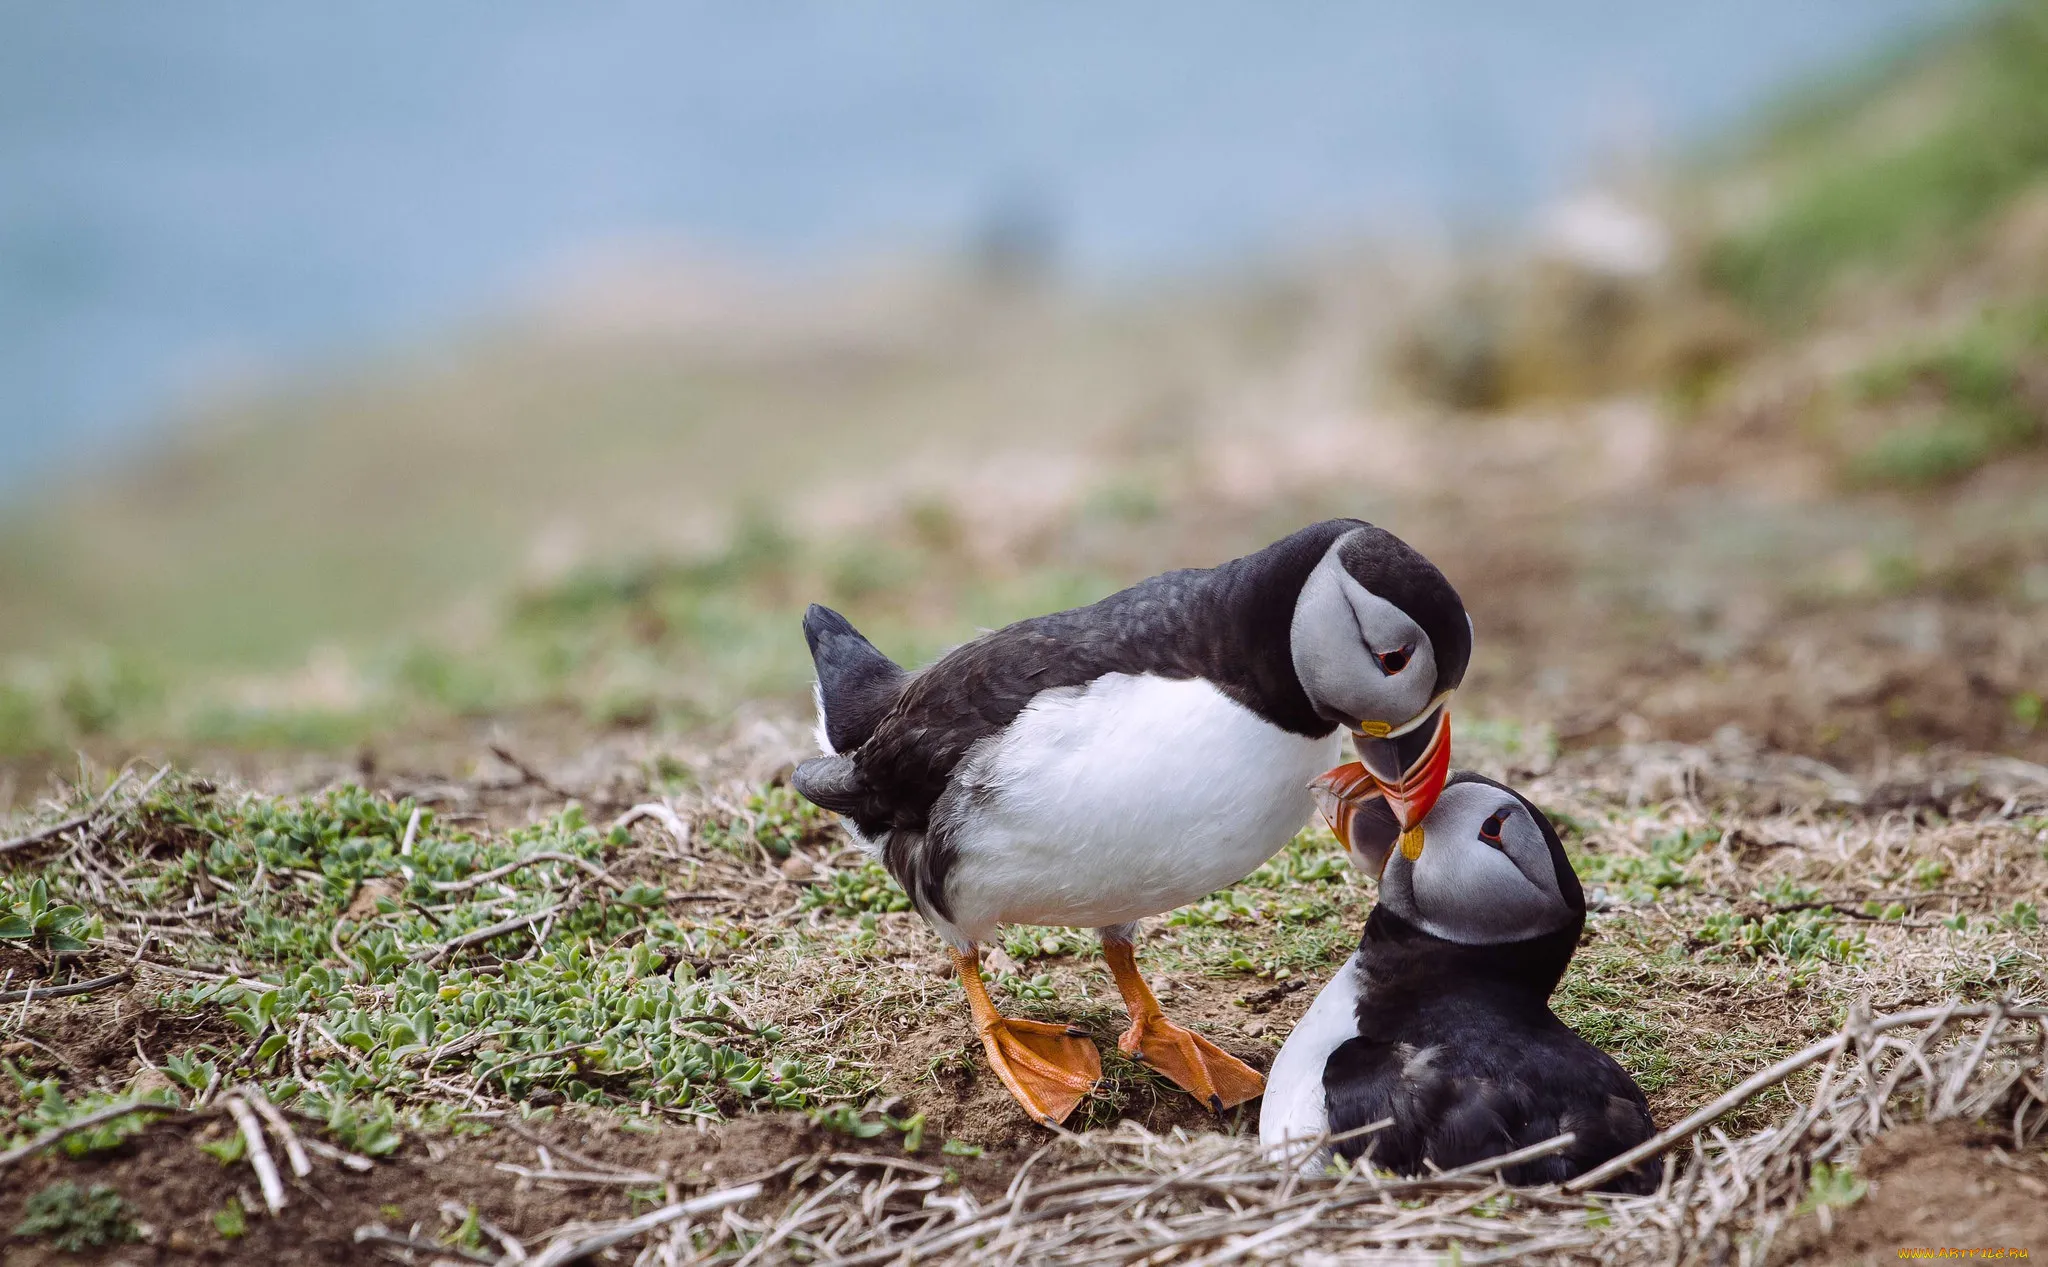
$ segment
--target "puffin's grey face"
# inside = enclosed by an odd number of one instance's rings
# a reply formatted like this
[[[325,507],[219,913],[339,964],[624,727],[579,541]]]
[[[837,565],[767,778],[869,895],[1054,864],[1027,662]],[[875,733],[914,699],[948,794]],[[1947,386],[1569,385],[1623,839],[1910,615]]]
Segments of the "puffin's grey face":
[[[1325,555],[1300,591],[1289,635],[1294,667],[1311,702],[1325,715],[1371,737],[1384,738],[1411,730],[1425,718],[1438,691],[1435,652],[1430,639],[1415,620],[1389,600],[1372,592],[1352,576],[1339,557],[1340,540]]]
[[[1428,814],[1449,773],[1450,728],[1446,702],[1461,680],[1470,651],[1471,625],[1455,592],[1433,566],[1397,539],[1377,528],[1360,528],[1335,541],[1311,573],[1297,599],[1290,629],[1291,658],[1305,692],[1318,713],[1351,729],[1363,767],[1404,828],[1413,828]],[[1374,589],[1375,584],[1404,596],[1406,605]],[[1455,645],[1439,645],[1447,636]]]
[[[1508,790],[1477,779],[1449,784],[1422,825],[1428,844],[1413,860],[1402,850],[1391,850],[1381,880],[1381,901],[1401,917],[1437,936],[1460,944],[1483,945],[1519,941],[1563,928],[1582,912],[1560,888],[1558,855],[1554,856],[1540,811]]]

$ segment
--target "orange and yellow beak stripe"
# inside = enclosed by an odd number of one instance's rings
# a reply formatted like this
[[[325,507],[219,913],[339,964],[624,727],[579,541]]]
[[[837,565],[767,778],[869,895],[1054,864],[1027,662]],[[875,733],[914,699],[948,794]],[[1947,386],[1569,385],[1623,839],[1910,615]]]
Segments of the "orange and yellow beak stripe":
[[[1311,783],[1320,810],[1341,843],[1358,859],[1362,868],[1377,876],[1383,873],[1396,842],[1405,858],[1412,862],[1420,858],[1425,842],[1423,823],[1448,782],[1451,748],[1448,709],[1441,711],[1427,746],[1397,782],[1390,783],[1373,775],[1361,762],[1350,762],[1324,773]],[[1374,797],[1383,798],[1400,828],[1397,840],[1376,840],[1355,831],[1360,813]]]

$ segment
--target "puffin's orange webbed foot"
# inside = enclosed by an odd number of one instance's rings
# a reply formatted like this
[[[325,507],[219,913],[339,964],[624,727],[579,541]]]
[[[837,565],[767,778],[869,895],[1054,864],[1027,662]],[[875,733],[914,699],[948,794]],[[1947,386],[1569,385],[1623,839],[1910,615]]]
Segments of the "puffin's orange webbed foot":
[[[1085,1031],[1063,1025],[1001,1016],[991,1002],[980,974],[978,952],[954,953],[956,969],[968,999],[985,1052],[994,1071],[1021,1106],[1039,1122],[1054,1125],[1064,1121],[1101,1078],[1100,1056]]]
[[[1162,1014],[1136,1020],[1119,1041],[1120,1049],[1152,1067],[1219,1113],[1260,1096],[1265,1088],[1262,1076],[1242,1061],[1200,1035],[1166,1019]]]
[[[1218,1113],[1262,1095],[1264,1088],[1263,1077],[1245,1063],[1199,1035],[1164,1018],[1156,999],[1136,969],[1134,949],[1128,942],[1104,940],[1105,956],[1133,1022],[1119,1041],[1120,1049],[1154,1068]]]
[[[992,1067],[1016,1100],[1038,1121],[1056,1125],[1064,1121],[1092,1089],[1101,1076],[1100,1057],[1092,1041],[1060,1025],[1000,1016],[994,1025],[981,1034],[983,1045]]]

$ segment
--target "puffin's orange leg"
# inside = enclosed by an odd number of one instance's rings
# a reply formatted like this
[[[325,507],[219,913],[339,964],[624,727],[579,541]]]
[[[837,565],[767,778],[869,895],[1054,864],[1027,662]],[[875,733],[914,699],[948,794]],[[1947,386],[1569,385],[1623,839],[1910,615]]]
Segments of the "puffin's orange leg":
[[[1134,946],[1129,942],[1105,941],[1104,953],[1133,1023],[1119,1041],[1120,1049],[1147,1063],[1219,1113],[1263,1094],[1264,1080],[1255,1070],[1206,1039],[1166,1019],[1156,999],[1136,968]]]
[[[954,953],[955,968],[966,993],[977,1031],[992,1067],[1015,1099],[1039,1122],[1056,1125],[1063,1121],[1101,1078],[1100,1055],[1083,1030],[1062,1025],[1001,1016],[988,994],[980,972],[978,950]]]

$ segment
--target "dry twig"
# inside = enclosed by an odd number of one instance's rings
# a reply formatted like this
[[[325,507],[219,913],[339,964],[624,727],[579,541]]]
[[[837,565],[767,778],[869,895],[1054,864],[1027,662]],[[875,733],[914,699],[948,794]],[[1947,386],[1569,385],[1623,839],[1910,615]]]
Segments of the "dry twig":
[[[577,799],[575,795],[559,786],[537,770],[510,752],[506,747],[495,743],[488,746],[490,752],[520,775],[524,782],[537,786],[550,793],[565,800]]]
[[[435,965],[465,947],[482,943],[540,922],[574,906],[580,898],[580,889],[572,889],[569,895],[562,901],[524,915],[513,917],[457,937],[447,942],[415,950],[410,957],[413,961]]]
[[[688,826],[672,808],[660,802],[648,802],[633,806],[618,817],[611,825],[615,828],[626,827],[644,818],[654,819],[664,827],[673,839],[678,851],[687,850],[690,842],[690,831]]]
[[[260,1088],[251,1085],[241,1088],[238,1094],[249,1102],[283,1146],[292,1172],[297,1178],[304,1179],[311,1175],[312,1167],[299,1138],[282,1113],[269,1101]]]
[[[626,887],[601,866],[577,856],[557,851],[541,851],[460,881],[431,882],[431,887],[439,893],[455,893],[471,890],[537,863],[550,861],[572,864],[616,891],[622,891]]]
[[[533,1262],[536,1267],[555,1267],[582,1259],[619,1243],[680,1220],[724,1210],[760,1196],[764,1185],[756,1182],[717,1191],[685,1201],[665,1206],[640,1217],[580,1229],[575,1236],[560,1234]]]
[[[130,966],[115,973],[85,981],[60,986],[40,987],[33,985],[22,989],[0,992],[0,1004],[79,996],[92,993],[121,984],[132,978],[133,970]]]
[[[244,1139],[249,1162],[257,1176],[266,1206],[272,1215],[279,1213],[287,1203],[283,1185],[265,1140],[261,1124],[247,1102],[238,1093],[225,1097],[223,1105],[235,1120]]]

